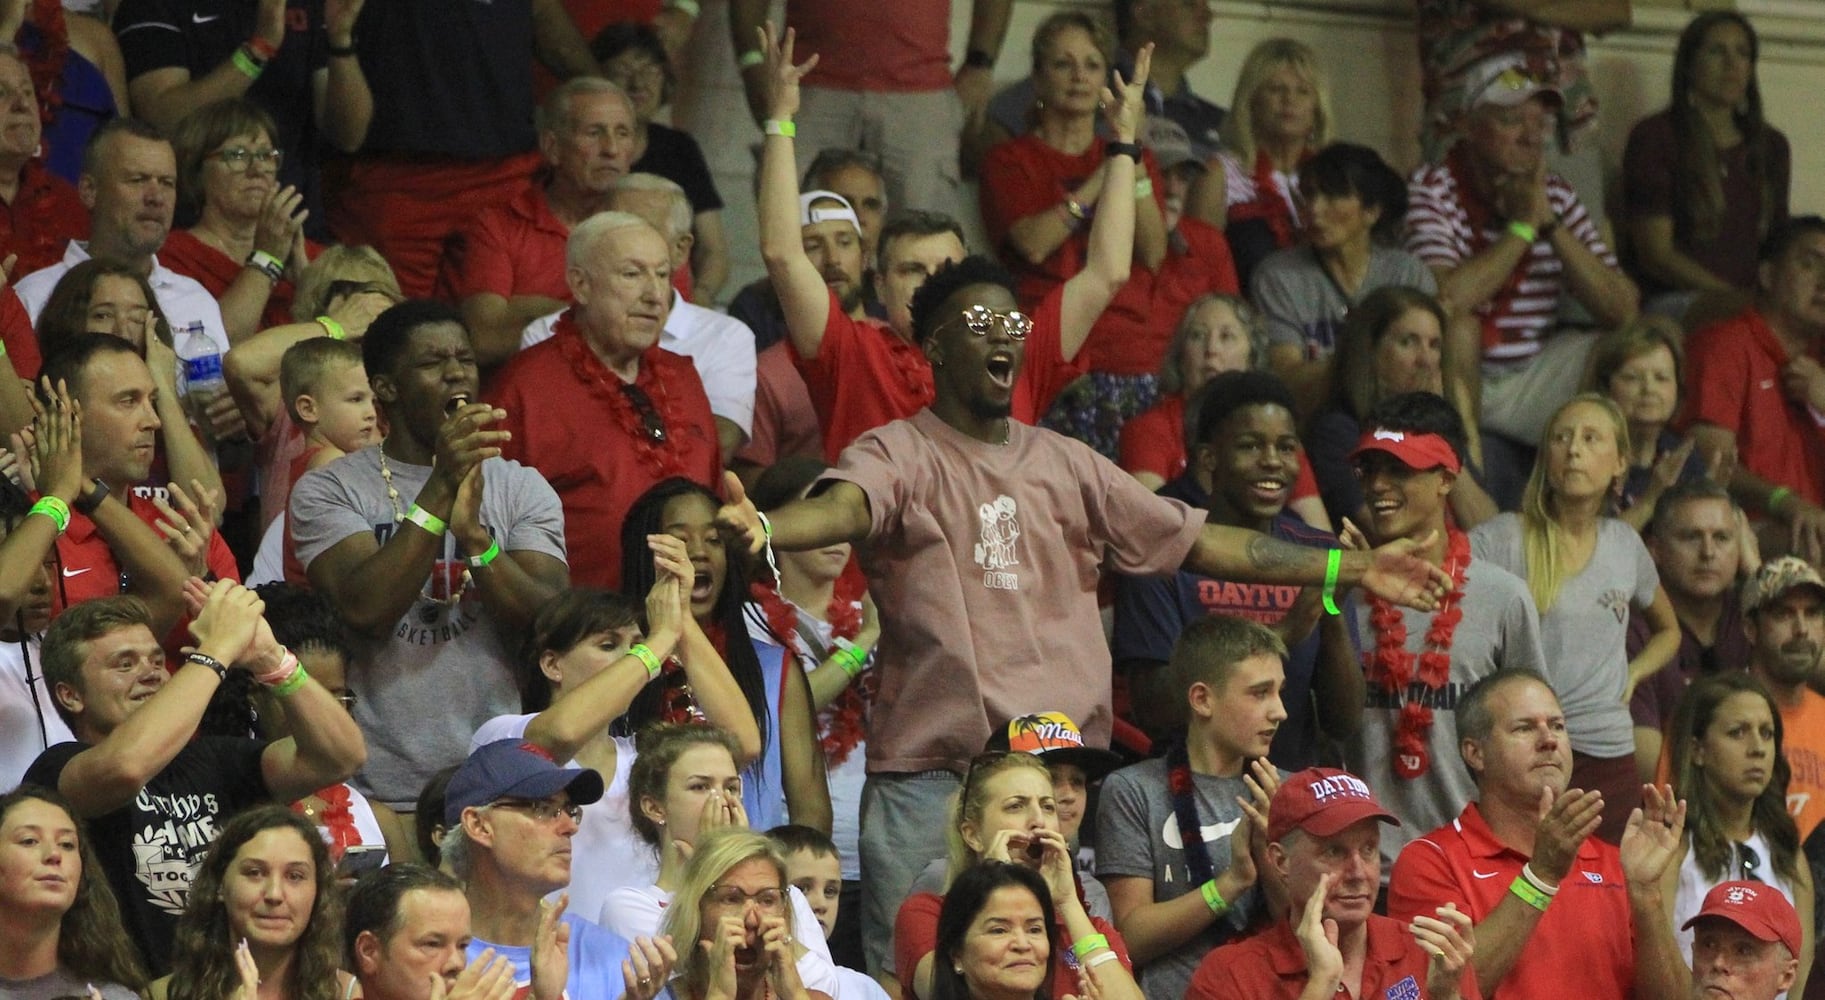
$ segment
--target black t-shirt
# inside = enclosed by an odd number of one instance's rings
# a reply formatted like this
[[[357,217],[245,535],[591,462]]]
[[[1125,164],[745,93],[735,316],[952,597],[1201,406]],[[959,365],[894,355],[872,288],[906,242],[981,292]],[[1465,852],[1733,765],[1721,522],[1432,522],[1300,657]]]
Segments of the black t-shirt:
[[[689,133],[653,122],[648,127],[648,140],[646,152],[632,167],[633,172],[651,173],[675,182],[683,188],[695,213],[720,210],[723,206],[700,146]]]
[[[373,94],[375,111],[363,153],[436,154],[470,160],[498,159],[535,149],[533,77],[534,50],[531,0],[373,0],[364,5],[356,30],[362,68]]]
[[[89,836],[120,905],[126,928],[155,978],[170,972],[172,938],[194,874],[223,824],[242,808],[271,800],[260,766],[266,744],[256,740],[204,736],[190,743],[125,807],[88,820]],[[61,773],[71,760],[91,746],[80,742],[65,742],[47,749],[26,772],[25,783],[58,789]]]
[[[122,50],[129,81],[154,70],[177,67],[188,70],[193,81],[210,74],[255,33],[258,5],[247,0],[122,0],[112,24]],[[317,158],[312,75],[327,65],[327,36],[324,28],[322,0],[286,0],[286,34],[277,54],[248,91],[248,97],[271,115],[278,133],[270,138],[286,154],[279,179],[304,191],[308,168]]]

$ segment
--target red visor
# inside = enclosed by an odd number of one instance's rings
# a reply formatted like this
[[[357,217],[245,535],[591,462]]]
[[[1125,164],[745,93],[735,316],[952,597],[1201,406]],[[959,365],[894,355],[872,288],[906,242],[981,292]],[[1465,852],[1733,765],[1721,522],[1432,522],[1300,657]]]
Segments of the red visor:
[[[1349,457],[1353,460],[1370,451],[1381,451],[1390,454],[1411,468],[1422,471],[1441,466],[1454,474],[1461,471],[1461,463],[1450,444],[1440,435],[1430,433],[1376,428],[1363,435]]]

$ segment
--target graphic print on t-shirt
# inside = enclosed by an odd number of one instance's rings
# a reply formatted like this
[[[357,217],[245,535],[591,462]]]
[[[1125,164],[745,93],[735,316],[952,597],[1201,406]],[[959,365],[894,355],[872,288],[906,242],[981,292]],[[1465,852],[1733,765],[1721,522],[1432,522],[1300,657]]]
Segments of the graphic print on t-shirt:
[[[991,502],[984,502],[978,509],[980,524],[980,537],[974,548],[974,560],[983,570],[983,585],[989,589],[1019,590],[1019,575],[1011,569],[1019,565],[1016,547],[1021,531],[1017,517],[1017,505],[1013,498],[1001,493]]]
[[[1242,820],[1239,818],[1206,825],[1200,824],[1199,832],[1202,842],[1208,845],[1223,841],[1231,835]],[[1171,850],[1183,850],[1184,846],[1176,813],[1168,813],[1162,827],[1161,837],[1164,844]]]
[[[133,836],[134,876],[146,887],[148,900],[161,910],[174,915],[182,914],[194,874],[218,832],[216,823],[219,808],[216,795],[208,793],[190,793],[167,796],[142,790],[134,806],[146,824]]]

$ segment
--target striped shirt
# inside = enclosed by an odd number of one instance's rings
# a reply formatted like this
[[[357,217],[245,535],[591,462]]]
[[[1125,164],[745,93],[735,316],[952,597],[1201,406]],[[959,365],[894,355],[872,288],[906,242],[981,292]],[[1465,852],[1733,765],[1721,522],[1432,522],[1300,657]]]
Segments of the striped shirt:
[[[1564,264],[1547,239],[1536,241],[1510,281],[1475,309],[1483,327],[1484,359],[1490,362],[1513,362],[1533,357],[1554,325],[1564,286]],[[1407,249],[1433,268],[1454,269],[1501,238],[1506,229],[1491,213],[1481,233],[1473,231],[1472,214],[1465,204],[1475,193],[1460,189],[1457,177],[1446,163],[1421,165],[1409,178],[1410,207],[1407,216]],[[1564,227],[1610,268],[1619,266],[1613,252],[1604,241],[1595,222],[1569,184],[1556,174],[1547,174],[1547,197]]]

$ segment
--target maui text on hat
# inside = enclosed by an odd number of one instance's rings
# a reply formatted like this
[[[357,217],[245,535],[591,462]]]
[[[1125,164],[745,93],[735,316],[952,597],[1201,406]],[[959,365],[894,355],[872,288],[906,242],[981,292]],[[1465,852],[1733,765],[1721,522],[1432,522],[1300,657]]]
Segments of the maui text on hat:
[[[1063,712],[1052,711],[1017,717],[992,733],[984,748],[988,752],[1026,753],[1036,755],[1049,764],[1073,764],[1083,769],[1091,779],[1101,777],[1122,764],[1120,756],[1111,751],[1087,746],[1080,728]]]

